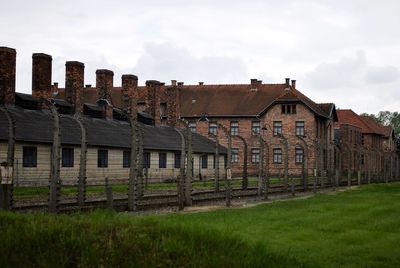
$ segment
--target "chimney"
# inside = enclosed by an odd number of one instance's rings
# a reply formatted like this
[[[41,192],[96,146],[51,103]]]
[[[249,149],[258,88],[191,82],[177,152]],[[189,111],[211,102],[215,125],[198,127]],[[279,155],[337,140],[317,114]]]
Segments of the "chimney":
[[[167,103],[166,111],[167,115],[167,125],[173,126],[176,127],[180,118],[180,95],[181,87],[175,86],[171,86],[166,89]]]
[[[65,65],[66,66],[65,85],[65,98],[73,107],[74,113],[83,113],[84,100],[83,96],[84,78],[84,69],[85,67],[83,63],[75,61],[67,61]]]
[[[256,79],[251,79],[250,81],[251,89],[252,91],[256,91],[257,89],[258,80]]]
[[[56,89],[58,89],[59,85],[59,83],[58,82],[54,82],[53,84],[53,88]]]
[[[86,83],[85,88],[91,88],[93,86],[91,84],[87,84]]]
[[[124,74],[126,75],[122,75],[122,92],[121,96],[122,100],[122,106],[124,110],[128,112],[128,114],[132,115],[134,120],[136,120],[137,116],[137,111],[138,89],[138,78],[136,75]]]
[[[16,50],[12,48],[4,47],[0,47],[0,104],[14,104],[15,100],[15,89],[16,67]]]
[[[258,85],[262,85],[262,80],[258,80],[257,83]]]
[[[171,80],[171,84],[172,86],[176,86],[177,84],[177,80]]]
[[[112,95],[111,97],[113,85],[113,75],[114,75],[113,71],[105,69],[99,69],[97,70],[96,71],[96,86],[99,100],[102,99],[106,101],[105,103],[104,101],[105,116],[108,120],[113,118]]]
[[[292,84],[292,89],[296,89],[296,80],[291,80]]]
[[[285,78],[285,81],[286,87],[290,87],[290,78]]]
[[[147,93],[147,98],[148,110],[147,112],[153,117],[155,125],[160,125],[161,121],[160,101],[161,89],[162,85],[164,84],[160,82],[155,80],[148,80],[146,81]]]
[[[49,55],[41,53],[34,53],[32,56],[32,95],[42,100],[47,99],[48,100],[52,98],[52,57]],[[43,101],[41,105],[43,108]]]
[[[204,85],[204,82],[199,82],[199,85],[202,86]]]
[[[184,82],[178,82],[177,85],[179,86],[183,86],[184,84]]]

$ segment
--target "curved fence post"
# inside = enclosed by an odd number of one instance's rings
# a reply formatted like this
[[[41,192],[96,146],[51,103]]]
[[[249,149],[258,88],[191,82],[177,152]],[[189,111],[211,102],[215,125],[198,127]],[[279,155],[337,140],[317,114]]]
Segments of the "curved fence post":
[[[295,136],[300,140],[302,144],[298,143],[298,144],[303,150],[302,172],[302,178],[303,190],[306,191],[308,190],[308,152],[308,148],[307,144],[305,140],[302,136],[298,135]]]
[[[242,189],[247,189],[248,187],[248,146],[246,141],[243,137],[239,135],[232,136],[235,138],[235,137],[242,141],[244,148],[243,166],[242,177]]]
[[[177,181],[178,207],[179,211],[184,209],[185,190],[184,192],[185,172],[185,148],[186,148],[184,135],[176,128],[174,128],[176,132],[178,132],[179,135],[181,139],[181,143],[180,168],[180,172],[179,177]]]
[[[209,133],[209,135],[215,139],[216,146],[215,149],[215,165],[214,169],[215,175],[215,192],[219,192],[219,180],[220,176],[219,167],[219,141],[218,136],[212,133]]]
[[[78,180],[78,193],[77,198],[78,204],[81,208],[85,205],[86,197],[86,187],[87,179],[86,175],[87,161],[87,130],[86,130],[83,117],[81,113],[76,113],[73,117],[74,119],[78,124],[80,128],[81,132],[81,139],[80,158],[80,162]]]
[[[14,170],[15,148],[15,121],[13,117],[5,106],[0,106],[0,110],[5,114],[8,122],[8,141],[7,158],[6,167],[3,166],[4,170],[5,168],[7,173],[2,175],[6,177],[6,183],[4,184],[0,181],[1,186],[0,191],[0,209],[8,210],[12,209],[13,205],[13,186]]]
[[[50,165],[51,165],[50,172],[50,179],[49,184],[50,182],[49,205],[49,212],[55,213],[58,212],[59,199],[61,182],[60,175],[60,147],[61,143],[60,139],[61,135],[60,128],[59,115],[57,109],[53,103],[47,100],[45,101],[50,109],[53,119],[53,138],[51,158]]]
[[[232,177],[231,168],[231,158],[232,140],[230,132],[222,125],[223,124],[217,123],[218,127],[222,129],[227,138],[228,142],[227,161],[226,171],[225,182],[226,203],[226,205],[228,208],[231,204],[231,175]]]

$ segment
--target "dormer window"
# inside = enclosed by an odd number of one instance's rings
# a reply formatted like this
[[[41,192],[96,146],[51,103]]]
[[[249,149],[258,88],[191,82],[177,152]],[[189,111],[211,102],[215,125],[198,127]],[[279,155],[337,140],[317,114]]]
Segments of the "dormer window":
[[[282,110],[282,114],[296,114],[296,104],[282,104],[281,107]]]

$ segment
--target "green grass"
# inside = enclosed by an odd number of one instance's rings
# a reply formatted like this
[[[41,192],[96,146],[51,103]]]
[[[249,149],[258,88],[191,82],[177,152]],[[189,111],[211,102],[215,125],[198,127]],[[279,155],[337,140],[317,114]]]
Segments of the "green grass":
[[[0,267],[26,266],[59,267],[75,266],[94,267],[100,266],[111,267],[117,266],[162,267],[298,267],[400,267],[400,183],[368,185],[346,192],[330,195],[318,195],[312,198],[270,203],[243,209],[228,209],[199,213],[180,213],[163,215],[135,216],[123,213],[97,212],[86,214],[60,215],[0,213],[0,239],[1,243]]]
[[[49,194],[49,187],[45,186],[39,187],[14,187],[14,198],[18,199],[19,198],[29,199],[30,198],[46,198]],[[149,183],[146,190],[176,190],[177,188],[176,183]],[[215,180],[207,180],[205,181],[194,181],[192,184],[193,189],[198,190],[207,190],[214,189],[215,185]],[[88,194],[105,193],[105,187],[101,185],[91,185],[86,187],[86,191]],[[77,195],[77,186],[63,186],[61,189],[61,194],[63,195],[70,196]],[[113,184],[112,188],[114,192],[119,193],[128,192],[128,184]],[[249,177],[248,187],[257,187],[258,183],[258,178],[254,177]],[[240,188],[242,184],[242,179],[233,179],[230,186]],[[281,181],[277,178],[270,178],[270,184],[277,184]],[[220,179],[219,184],[221,191],[225,185],[224,181]],[[300,184],[300,179],[297,179],[296,182]]]

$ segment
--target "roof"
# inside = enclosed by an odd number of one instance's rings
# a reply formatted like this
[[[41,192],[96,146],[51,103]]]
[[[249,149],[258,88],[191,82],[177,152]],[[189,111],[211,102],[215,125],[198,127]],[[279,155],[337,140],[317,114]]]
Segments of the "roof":
[[[250,84],[238,84],[206,85],[186,85],[180,86],[181,92],[180,97],[181,117],[199,117],[206,114],[210,117],[216,116],[221,117],[229,116],[242,117],[250,117],[259,116],[266,112],[272,105],[280,101],[298,101],[303,103],[312,111],[319,116],[330,118],[335,111],[334,104],[317,104],[299,91],[290,87],[288,88],[286,84],[256,84],[257,90],[252,90]],[[95,86],[88,88],[84,88],[84,101],[88,103],[95,103],[98,97]],[[121,87],[114,87],[111,92],[112,100],[112,104],[116,107],[122,107]],[[138,86],[138,93],[139,97],[138,102],[145,100],[146,86]],[[164,91],[169,86],[161,86],[161,101],[166,101]],[[58,88],[59,98],[63,97],[65,93],[63,88]]]
[[[299,101],[305,104],[311,110],[318,115],[324,117],[329,117],[329,113],[327,113],[322,109],[317,104],[295,89],[287,88],[287,84],[256,84],[257,89],[252,91],[250,83],[241,85],[191,85],[183,86],[181,92],[181,113],[182,117],[200,116],[206,113],[209,117],[216,116],[259,116],[266,112],[273,104],[282,101]]]
[[[391,133],[392,128],[388,126],[384,126],[371,117],[365,116],[360,116],[350,109],[338,109],[336,112],[338,116],[338,122],[334,126],[338,127],[342,124],[348,124],[356,126],[362,129],[362,133],[369,134],[374,134],[389,137]]]
[[[7,107],[15,121],[16,127],[16,140],[22,142],[45,143],[52,143],[53,118],[49,110],[30,110],[12,106]],[[84,116],[84,123],[87,129],[87,138],[89,146],[98,146],[122,148],[130,148],[130,126],[127,122],[123,121],[92,118]],[[141,124],[139,125],[144,132],[144,150],[151,150],[180,151],[181,147],[181,138],[178,132],[174,128],[167,126],[152,126]],[[61,139],[61,143],[65,145],[80,145],[80,129],[78,124],[72,115],[60,115]],[[194,132],[192,136],[193,146],[193,151],[197,153],[215,153],[215,142]],[[0,128],[0,140],[8,140],[7,126]],[[9,124],[4,113],[0,113],[0,125],[5,126]],[[226,154],[226,148],[221,146],[220,151],[222,154]]]

